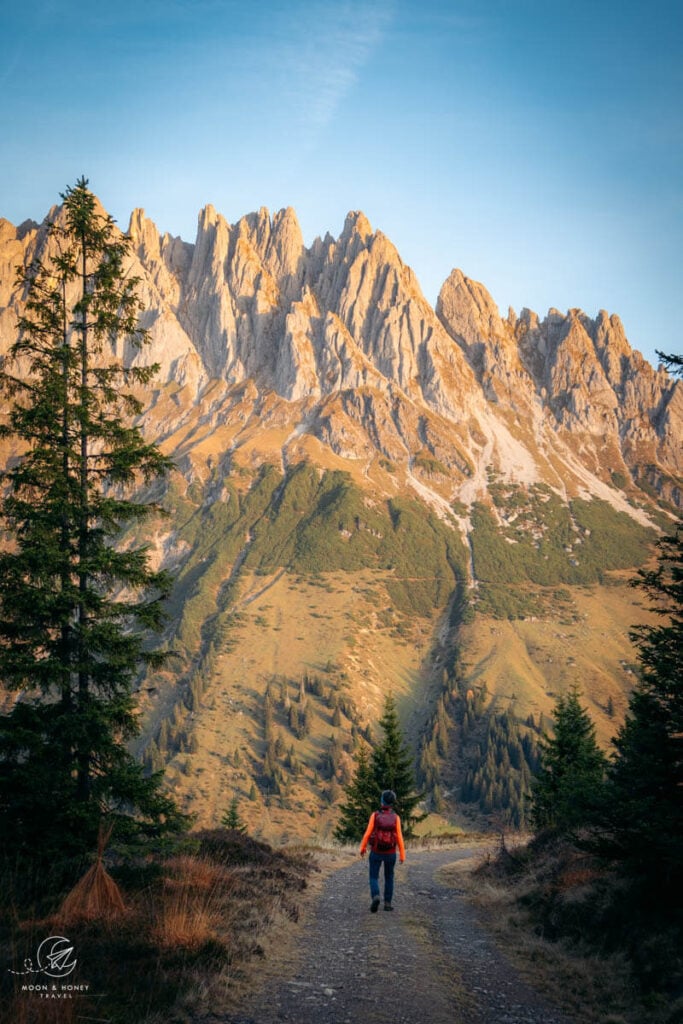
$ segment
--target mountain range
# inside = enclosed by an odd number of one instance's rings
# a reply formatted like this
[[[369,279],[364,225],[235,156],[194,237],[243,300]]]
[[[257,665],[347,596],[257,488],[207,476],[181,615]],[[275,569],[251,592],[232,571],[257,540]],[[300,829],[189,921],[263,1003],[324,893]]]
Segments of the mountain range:
[[[245,818],[266,836],[326,832],[355,750],[376,721],[387,692],[396,696],[430,811],[450,821],[522,807],[533,745],[557,694],[574,682],[581,686],[605,745],[623,712],[634,676],[628,628],[649,616],[627,583],[683,503],[683,386],[631,348],[618,315],[550,310],[543,319],[526,308],[503,317],[485,287],[453,269],[432,308],[393,244],[359,212],[349,213],[338,239],[328,234],[306,247],[293,209],[253,212],[231,225],[209,205],[200,212],[195,244],[164,234],[137,209],[128,228],[150,346],[138,354],[120,345],[121,358],[160,364],[142,415],[143,430],[174,458],[175,472],[145,496],[159,498],[172,514],[141,533],[155,564],[171,569],[177,578],[163,642],[177,653],[169,669],[141,681],[141,754],[154,768],[165,764],[169,783],[204,824],[216,823],[232,796],[239,797]],[[15,267],[46,251],[46,221],[61,215],[56,207],[42,224],[0,222],[0,356],[11,345],[24,298],[15,281]]]

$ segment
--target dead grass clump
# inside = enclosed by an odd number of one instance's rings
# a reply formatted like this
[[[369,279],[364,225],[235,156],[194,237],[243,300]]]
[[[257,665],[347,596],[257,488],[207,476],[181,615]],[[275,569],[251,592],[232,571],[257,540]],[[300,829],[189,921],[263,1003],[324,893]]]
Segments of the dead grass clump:
[[[180,947],[190,950],[196,950],[218,939],[219,925],[222,919],[217,901],[212,899],[199,897],[186,888],[182,887],[175,892],[166,896],[158,910],[155,922],[150,932],[153,943],[161,949],[176,949]]]
[[[76,884],[63,901],[56,915],[56,921],[67,924],[83,921],[101,920],[111,921],[120,917],[127,911],[120,889],[112,877],[107,872],[103,864],[103,854],[111,834],[111,829],[100,829],[96,862]]]
[[[157,895],[154,913],[154,925],[150,933],[152,941],[162,949],[183,948],[195,951],[210,942],[217,941],[224,944],[227,940],[226,923],[231,917],[231,905],[236,883],[235,872],[205,857],[180,855],[165,862],[161,890]]]

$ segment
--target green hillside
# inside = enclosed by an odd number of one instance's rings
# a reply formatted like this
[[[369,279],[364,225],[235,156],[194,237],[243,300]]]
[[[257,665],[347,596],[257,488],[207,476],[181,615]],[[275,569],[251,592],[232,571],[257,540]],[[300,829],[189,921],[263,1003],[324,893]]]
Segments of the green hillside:
[[[640,615],[623,577],[648,557],[654,533],[604,502],[576,499],[565,505],[549,487],[492,484],[493,504],[476,503],[470,510],[471,533],[465,538],[455,518],[443,517],[405,490],[391,495],[364,491],[349,473],[300,460],[284,474],[269,462],[254,472],[244,469],[193,483],[184,491],[176,479],[164,502],[173,515],[173,543],[184,553],[176,571],[167,644],[176,654],[170,667],[143,682],[144,730],[140,750],[150,768],[166,767],[168,783],[203,824],[215,824],[235,796],[245,821],[266,835],[327,834],[358,743],[369,739],[387,691],[396,694],[429,809],[465,822],[491,812],[523,824],[523,797],[539,731],[558,691],[578,679],[594,702],[604,743],[621,711],[632,679],[625,668],[633,659],[626,630]],[[609,615],[627,620],[605,658],[604,627]],[[468,539],[476,581],[469,580]]]

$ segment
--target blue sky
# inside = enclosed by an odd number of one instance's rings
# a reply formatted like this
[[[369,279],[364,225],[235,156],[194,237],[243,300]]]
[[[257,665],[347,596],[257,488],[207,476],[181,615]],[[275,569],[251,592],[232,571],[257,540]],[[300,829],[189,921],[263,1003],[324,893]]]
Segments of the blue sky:
[[[683,352],[681,329],[683,210],[683,7],[678,1],[554,0],[383,0],[250,0],[120,0],[111,6],[78,0],[38,0],[31,4],[2,4],[0,23],[0,214],[13,222],[42,218],[66,186],[83,174],[123,228],[133,207],[142,206],[160,229],[194,242],[198,209],[210,202],[231,222],[253,209],[295,207],[308,245],[319,234],[339,234],[347,211],[360,208],[396,245],[403,259],[413,267],[430,302],[454,266],[485,284],[502,310],[582,307],[591,316],[603,307],[622,316],[630,342],[654,362],[654,349]]]

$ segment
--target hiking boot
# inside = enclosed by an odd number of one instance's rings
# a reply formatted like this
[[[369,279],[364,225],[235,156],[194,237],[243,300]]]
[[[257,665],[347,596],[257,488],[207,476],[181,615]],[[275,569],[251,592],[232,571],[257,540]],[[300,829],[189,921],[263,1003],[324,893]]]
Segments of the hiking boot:
[[[374,897],[371,903],[370,910],[372,913],[376,913],[378,909],[380,902],[380,897]]]
[[[392,902],[385,902],[384,905],[384,910],[387,911],[393,911],[393,907],[391,903]]]

